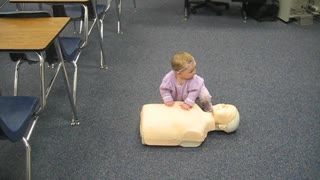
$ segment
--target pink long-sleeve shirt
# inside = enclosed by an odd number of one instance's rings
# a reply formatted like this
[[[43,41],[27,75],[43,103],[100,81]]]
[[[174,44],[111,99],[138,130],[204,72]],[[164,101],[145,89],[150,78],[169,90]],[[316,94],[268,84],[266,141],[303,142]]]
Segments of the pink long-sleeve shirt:
[[[164,103],[174,101],[183,101],[187,104],[191,106],[193,106],[197,97],[199,96],[201,90],[204,85],[204,79],[197,75],[194,75],[192,79],[188,80],[182,85],[179,84],[175,77],[175,73],[173,70],[168,73],[164,77],[160,86],[160,93],[162,97]]]

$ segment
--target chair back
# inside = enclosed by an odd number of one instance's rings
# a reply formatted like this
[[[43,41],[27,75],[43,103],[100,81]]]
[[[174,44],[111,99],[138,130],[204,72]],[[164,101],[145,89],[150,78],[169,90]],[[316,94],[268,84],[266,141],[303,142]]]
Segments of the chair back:
[[[46,11],[14,11],[10,12],[0,12],[0,18],[28,18],[45,17],[51,17],[50,13]]]

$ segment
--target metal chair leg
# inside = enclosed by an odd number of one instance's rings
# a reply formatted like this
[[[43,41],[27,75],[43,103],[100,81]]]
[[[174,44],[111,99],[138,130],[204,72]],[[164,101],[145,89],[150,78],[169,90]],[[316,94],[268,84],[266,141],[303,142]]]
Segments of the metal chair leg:
[[[97,25],[97,29],[99,33],[100,37],[99,37],[100,53],[100,68],[103,69],[108,69],[108,68],[105,61],[105,56],[103,46],[103,21],[101,18],[97,23],[98,27]]]
[[[108,69],[107,68],[104,58],[103,50],[102,49],[104,47],[99,48],[101,49],[100,51],[100,68],[104,69]],[[103,42],[103,36],[104,38],[103,31],[104,28],[103,25],[104,27],[103,23],[103,19],[99,19],[100,27],[100,33],[101,37],[100,35],[101,42]]]
[[[76,105],[76,101],[77,87],[77,82],[78,76],[77,78],[78,67],[76,63],[76,62],[73,61],[72,64],[74,66],[74,70],[73,83],[73,97],[75,107]]]
[[[79,22],[79,26],[80,30],[79,28],[79,34],[83,33],[82,32],[83,25],[83,21],[82,20]]]
[[[17,96],[18,94],[18,89],[19,75],[19,70],[21,65],[24,61],[23,60],[19,60],[16,64],[15,70],[14,85],[14,96]]]
[[[25,145],[26,149],[26,178],[27,180],[31,180],[31,147],[27,140],[26,141],[26,137],[25,139],[24,136],[22,140]]]
[[[121,0],[115,0],[116,6],[117,8],[116,9],[118,20],[118,29],[117,33],[119,34],[123,34],[121,26],[121,18],[122,4]]]
[[[41,83],[40,87],[41,91],[41,98],[40,96],[41,102],[41,109],[45,109],[44,108],[46,104],[46,98],[45,81],[45,61],[44,56],[42,52],[38,52],[36,53],[39,58],[39,75],[41,79]]]
[[[55,46],[58,56],[59,60],[61,60],[61,62],[60,62],[62,66],[64,82],[66,87],[68,98],[72,109],[73,115],[72,122],[71,120],[71,125],[79,125],[80,123],[77,116],[77,113],[75,105],[72,100],[73,97],[72,97],[70,89],[69,81],[67,73],[63,59],[62,53],[61,50],[60,44],[57,38],[55,40]]]
[[[103,20],[104,19],[99,19],[100,25],[100,29],[101,39],[103,40],[104,35],[103,34],[103,27],[104,29],[103,25],[104,27]]]

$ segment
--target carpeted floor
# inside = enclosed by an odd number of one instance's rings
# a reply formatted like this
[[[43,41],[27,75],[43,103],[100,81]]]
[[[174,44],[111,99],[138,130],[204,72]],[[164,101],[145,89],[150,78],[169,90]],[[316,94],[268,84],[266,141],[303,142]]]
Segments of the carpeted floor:
[[[239,4],[234,4],[221,16],[217,16],[208,9],[199,10],[196,15],[191,15],[187,21],[183,19],[183,1],[163,0],[137,1],[136,11],[131,0],[124,0],[122,14],[123,30],[124,34],[116,34],[116,17],[114,4],[105,20],[104,39],[104,48],[107,58],[108,70],[99,70],[99,55],[97,30],[90,36],[88,45],[82,54],[79,61],[78,114],[81,126],[70,127],[71,114],[61,75],[57,80],[49,97],[47,106],[40,118],[31,139],[32,153],[32,177],[37,180],[52,179],[188,179],[309,179],[316,180],[320,178],[320,22],[315,19],[313,25],[305,26],[280,21],[259,23],[251,18],[244,24],[242,20]],[[188,51],[197,59],[197,73],[204,78],[206,85],[213,97],[212,103],[232,103],[239,109],[241,120],[238,130],[234,133],[211,132],[201,146],[197,148],[165,147],[151,147],[142,145],[139,135],[139,116],[142,105],[150,103],[162,103],[158,88],[164,75],[170,70],[170,57],[178,51]],[[24,148],[22,143],[13,144],[8,141],[0,141],[0,180],[24,179]],[[37,65],[24,65],[21,70],[22,76],[20,91],[22,95],[36,95],[39,90]],[[14,66],[5,52],[0,52],[0,86],[3,95],[12,95]],[[13,4],[7,4],[1,11],[14,9]],[[72,25],[63,33],[71,34]],[[31,9],[38,6],[34,4],[26,6]],[[68,64],[70,74],[73,68]]]

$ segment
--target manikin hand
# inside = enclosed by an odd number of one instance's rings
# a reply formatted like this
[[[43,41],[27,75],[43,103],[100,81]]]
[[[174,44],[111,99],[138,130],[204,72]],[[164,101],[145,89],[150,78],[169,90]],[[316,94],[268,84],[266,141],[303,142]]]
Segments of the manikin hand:
[[[165,105],[168,106],[173,106],[174,105],[174,101],[170,101],[172,102],[166,102]]]
[[[225,130],[223,131],[227,130],[227,125],[221,124],[218,125],[218,126],[220,130]]]
[[[180,105],[182,109],[187,110],[188,110],[192,107],[191,106],[185,103],[184,103]]]

